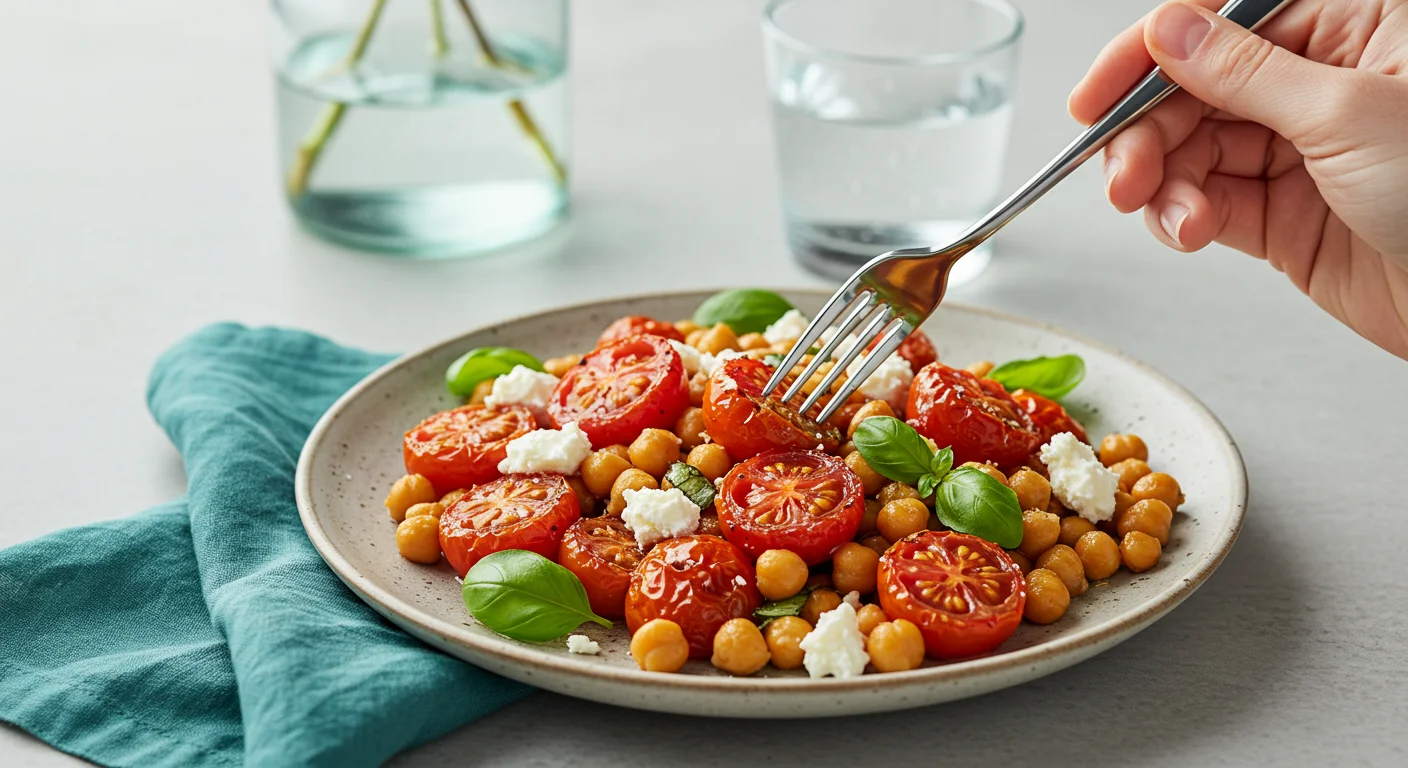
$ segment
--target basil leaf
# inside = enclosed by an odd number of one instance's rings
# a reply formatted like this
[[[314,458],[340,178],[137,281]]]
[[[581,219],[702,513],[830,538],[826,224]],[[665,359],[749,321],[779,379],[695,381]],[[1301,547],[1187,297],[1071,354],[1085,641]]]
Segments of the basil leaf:
[[[706,510],[714,502],[717,492],[715,485],[705,477],[698,469],[684,462],[674,462],[663,476],[673,487],[677,488],[693,503],[702,510]]]
[[[869,418],[862,421],[852,439],[857,449],[872,469],[891,480],[914,485],[926,474],[936,474],[931,472],[935,454],[924,439],[913,427],[894,417],[883,416]]]
[[[940,522],[954,530],[980,537],[1008,549],[1016,548],[1021,543],[1023,530],[1021,509],[1014,490],[974,467],[958,467],[949,473],[938,485],[935,510]]]
[[[451,393],[460,397],[469,397],[477,385],[485,380],[509,373],[517,364],[539,372],[544,371],[542,363],[529,353],[511,347],[482,347],[470,350],[452,363],[446,371],[446,384]]]
[[[708,328],[720,323],[726,323],[735,334],[760,333],[794,307],[785,299],[774,292],[757,289],[735,289],[721,292],[704,301],[695,312],[693,319],[700,326]]]
[[[934,493],[940,482],[940,478],[933,474],[926,474],[919,478],[917,486],[917,490],[921,498],[926,498]]]
[[[813,591],[814,587],[807,587],[794,596],[780,600],[767,602],[761,605],[755,612],[755,616],[771,620],[777,618],[789,616],[798,616],[809,595]]]
[[[1085,365],[1083,359],[1077,355],[1069,354],[1056,357],[1041,357],[1007,362],[992,370],[987,377],[996,381],[1009,390],[1027,389],[1054,400],[1058,400],[1071,392],[1085,377]]]
[[[953,453],[951,447],[944,447],[935,453],[930,465],[930,472],[936,477],[936,482],[946,476],[952,468],[953,464]],[[922,493],[921,496],[928,496],[928,493]]]
[[[465,576],[462,589],[464,603],[472,616],[490,629],[513,639],[529,642],[544,642],[562,637],[587,620],[610,628],[613,623],[591,612],[585,589],[578,577],[566,568],[536,553],[520,550],[505,550],[488,555],[475,564]]]

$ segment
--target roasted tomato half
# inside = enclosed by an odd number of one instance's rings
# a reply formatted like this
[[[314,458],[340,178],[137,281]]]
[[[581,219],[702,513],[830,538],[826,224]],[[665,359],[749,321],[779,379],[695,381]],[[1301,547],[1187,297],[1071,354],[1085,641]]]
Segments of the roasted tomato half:
[[[864,515],[864,491],[861,479],[839,459],[816,451],[796,450],[776,450],[763,453],[738,464],[726,475],[716,505],[722,530],[727,539],[755,558],[770,549],[789,549],[811,565],[823,562],[838,548],[854,537]]]
[[[691,658],[709,657],[712,653],[713,639],[720,626],[732,618],[751,618],[761,603],[754,568],[742,551],[724,539],[705,535],[695,535],[667,540],[655,546],[641,561],[632,576],[626,602],[626,622],[632,633],[648,621],[658,618],[668,619],[680,625],[689,644]]]
[[[878,594],[881,606],[892,620],[903,618],[919,626],[929,656],[944,659],[965,657],[992,651],[1014,633],[1021,620],[1026,598],[1025,584],[1020,569],[998,545],[974,536],[953,532],[921,531],[900,540],[881,556],[878,571]]]
[[[727,361],[718,367],[707,383],[704,396],[703,415],[707,432],[712,441],[724,447],[735,460],[747,458],[771,449],[792,448],[832,451],[840,445],[841,433],[833,427],[819,424],[788,405],[763,396],[762,392],[773,369],[761,361],[745,358],[738,358]]]
[[[558,554],[558,562],[578,576],[585,588],[593,612],[608,618],[622,618],[625,614],[625,598],[630,585],[631,574],[644,556],[631,533],[620,518],[608,516],[582,518],[570,526],[563,537]]]
[[[555,560],[565,531],[581,516],[578,498],[564,477],[554,474],[516,474],[506,476],[471,489],[448,507],[440,518],[439,541],[447,560],[462,577],[478,560],[492,553],[509,549],[528,550]]]
[[[565,374],[555,390],[546,410],[557,428],[575,421],[597,448],[613,444],[629,444],[646,428],[671,428],[689,405],[689,391],[682,360],[665,338],[652,335],[637,335],[595,350]]]
[[[537,428],[534,417],[527,408],[516,405],[468,405],[431,416],[404,435],[403,447],[404,462],[408,473],[425,475],[439,494],[484,483],[499,477],[498,464],[506,459],[508,442]]]
[[[684,335],[670,323],[643,316],[627,316],[619,319],[607,327],[597,341],[597,349],[636,335],[649,334],[681,342],[685,340]]]
[[[956,465],[971,461],[996,463],[1000,468],[1021,464],[1039,444],[1039,438],[1028,415],[996,381],[980,380],[969,372],[935,363],[920,371],[911,388],[906,412],[908,424],[941,446],[951,446]]]
[[[912,371],[917,374],[921,369],[937,361],[937,352],[930,338],[921,330],[915,330],[902,342],[895,352],[909,363]],[[879,339],[871,343],[867,350],[873,348]]]
[[[1082,442],[1089,442],[1087,434],[1081,424],[1070,415],[1059,403],[1029,390],[1019,389],[1011,394],[1012,399],[1024,410],[1030,419],[1039,437],[1038,446],[1046,444],[1054,435],[1069,431]]]

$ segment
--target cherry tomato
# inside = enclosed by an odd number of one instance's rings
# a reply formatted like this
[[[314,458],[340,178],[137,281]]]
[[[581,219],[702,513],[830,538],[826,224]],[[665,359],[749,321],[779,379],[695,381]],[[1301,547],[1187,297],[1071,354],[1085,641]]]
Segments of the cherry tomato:
[[[513,549],[532,551],[552,559],[558,555],[560,543],[568,527],[581,516],[578,498],[564,477],[556,474],[514,474],[472,488],[449,506],[440,517],[439,541],[447,560],[462,577],[481,558],[498,551]]]
[[[770,549],[787,549],[798,555],[809,565],[816,565],[828,559],[836,549],[854,537],[864,515],[864,490],[860,478],[839,459],[819,452],[802,450],[768,451],[738,464],[727,475],[716,503],[720,525],[726,538],[755,558]]]
[[[997,382],[985,379],[981,381],[969,372],[934,363],[920,371],[911,388],[906,412],[909,424],[922,434],[932,439],[941,447],[950,446],[953,450],[955,466],[970,461],[995,463],[1002,468],[1022,463],[1039,444],[1039,438],[1028,415]]]
[[[819,424],[790,406],[763,396],[762,391],[774,369],[760,361],[746,358],[739,358],[726,361],[716,369],[706,385],[703,408],[706,430],[711,440],[724,447],[735,460],[750,457],[770,449],[793,448],[834,451],[841,443],[841,433],[833,427]]]
[[[637,335],[595,350],[563,376],[547,406],[549,416],[556,428],[575,420],[596,448],[614,444],[629,444],[646,428],[670,429],[689,405],[689,392],[682,360],[665,338],[649,335]]]
[[[942,659],[970,656],[993,650],[1014,633],[1022,618],[1026,597],[1025,583],[1019,568],[999,546],[975,536],[948,531],[922,531],[901,539],[881,556],[878,571],[878,594],[881,607],[892,620],[903,618],[919,627],[929,655]]]
[[[635,335],[644,334],[654,335],[681,342],[685,340],[684,335],[671,324],[645,316],[636,315],[623,317],[614,322],[606,328],[597,341],[597,349],[609,345]]]
[[[902,342],[895,352],[909,363],[912,371],[917,374],[921,369],[937,361],[938,357],[936,350],[930,338],[922,330],[916,329]],[[878,342],[878,338],[867,347],[867,351],[875,346]]]
[[[535,420],[528,408],[516,405],[470,405],[435,414],[404,434],[403,457],[408,473],[424,475],[439,494],[484,483],[499,477],[498,464],[506,458],[508,442],[537,428]]]
[[[586,590],[592,610],[599,615],[608,618],[622,618],[625,614],[625,599],[630,583],[631,574],[644,556],[631,533],[620,518],[607,515],[593,518],[582,518],[570,526],[563,537],[558,554],[558,562],[578,576]]]
[[[1029,390],[1019,389],[1011,394],[1012,399],[1027,413],[1039,437],[1038,446],[1046,444],[1054,435],[1069,431],[1083,442],[1089,443],[1087,434],[1081,424],[1071,416],[1059,403]]]
[[[742,551],[724,539],[705,535],[695,535],[666,540],[653,548],[640,563],[633,574],[626,600],[626,622],[632,633],[648,621],[658,618],[670,619],[680,625],[689,644],[691,658],[709,657],[712,653],[714,636],[722,624],[733,618],[751,618],[761,603],[753,567]]]

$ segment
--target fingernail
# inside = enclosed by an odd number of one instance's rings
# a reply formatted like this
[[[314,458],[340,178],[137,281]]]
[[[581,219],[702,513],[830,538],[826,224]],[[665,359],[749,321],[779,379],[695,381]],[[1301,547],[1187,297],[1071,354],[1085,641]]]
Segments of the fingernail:
[[[1111,186],[1122,168],[1122,160],[1118,157],[1112,156],[1107,158],[1104,164],[1103,169],[1105,177],[1105,190],[1108,198],[1110,192]]]
[[[1185,5],[1172,3],[1154,16],[1152,34],[1155,43],[1175,59],[1188,60],[1211,31],[1211,23],[1196,11]]]
[[[1180,228],[1190,212],[1187,207],[1177,204],[1173,204],[1164,209],[1160,216],[1160,222],[1167,235],[1176,243],[1182,245],[1179,235]]]

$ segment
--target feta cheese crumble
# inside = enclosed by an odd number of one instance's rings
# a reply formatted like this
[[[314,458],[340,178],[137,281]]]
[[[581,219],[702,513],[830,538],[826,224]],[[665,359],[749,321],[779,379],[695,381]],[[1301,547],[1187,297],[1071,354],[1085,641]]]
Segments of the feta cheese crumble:
[[[880,365],[861,385],[858,391],[869,398],[886,401],[897,412],[902,411],[907,403],[910,388],[915,376],[909,362],[895,353],[891,353]],[[862,355],[849,365],[847,371],[848,376],[855,376],[869,355]]]
[[[600,644],[585,635],[577,634],[573,634],[568,637],[566,643],[568,651],[573,654],[596,655],[600,652]]]
[[[701,358],[701,353],[695,348],[684,343],[672,339],[668,342],[681,358],[685,371],[687,377],[691,377],[700,370]]]
[[[1111,520],[1115,509],[1115,494],[1118,489],[1118,475],[1103,466],[1089,446],[1068,432],[1056,435],[1040,449],[1040,458],[1049,471],[1051,488],[1058,500],[1081,517],[1093,523]]]
[[[766,328],[763,333],[765,340],[774,345],[790,340],[799,339],[805,332],[810,323],[809,319],[798,310],[792,309]]]
[[[728,349],[723,349],[717,356],[706,352],[699,354],[699,363],[698,370],[707,376],[711,376],[717,370],[720,365],[728,360],[737,358],[742,356],[742,353],[736,350]]]
[[[498,470],[505,474],[542,472],[569,475],[575,474],[579,466],[592,451],[590,440],[575,422],[569,422],[559,430],[535,430],[509,442],[507,446],[507,456],[498,466]]]
[[[558,377],[545,373],[536,371],[518,364],[507,374],[494,378],[490,394],[485,397],[484,404],[491,406],[517,404],[529,408],[540,421],[546,421],[546,407],[559,381]]]
[[[623,494],[626,504],[620,518],[634,535],[639,546],[644,548],[663,540],[692,533],[698,529],[701,511],[679,488],[660,490],[647,488],[638,490],[628,489]]]
[[[858,612],[862,606],[860,598],[860,593],[857,591],[851,591],[844,596],[843,602],[849,605]]]
[[[861,675],[870,659],[865,649],[865,638],[859,630],[856,609],[844,601],[840,606],[821,615],[818,619],[816,627],[802,639],[799,647],[805,652],[803,663],[811,678],[820,678],[830,675],[839,678],[855,677]]]

